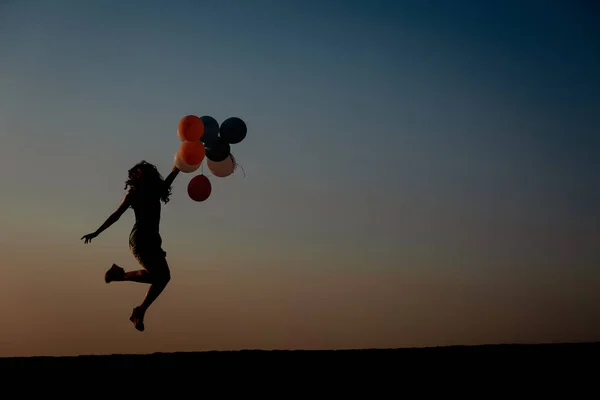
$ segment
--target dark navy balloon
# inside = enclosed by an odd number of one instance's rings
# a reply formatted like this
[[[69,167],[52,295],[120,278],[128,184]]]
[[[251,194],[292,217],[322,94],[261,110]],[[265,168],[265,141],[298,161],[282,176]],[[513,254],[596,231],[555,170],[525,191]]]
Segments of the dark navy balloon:
[[[204,125],[204,133],[200,139],[200,140],[205,144],[218,138],[219,132],[219,125],[216,119],[210,116],[202,116],[200,118]]]
[[[222,122],[220,129],[220,137],[224,139],[227,143],[231,144],[235,144],[239,143],[244,140],[247,134],[247,127],[244,121],[237,117],[231,117]]]
[[[219,162],[225,160],[230,154],[230,144],[221,137],[217,137],[217,139],[210,141],[205,144],[206,152],[206,157],[210,160],[215,162]]]

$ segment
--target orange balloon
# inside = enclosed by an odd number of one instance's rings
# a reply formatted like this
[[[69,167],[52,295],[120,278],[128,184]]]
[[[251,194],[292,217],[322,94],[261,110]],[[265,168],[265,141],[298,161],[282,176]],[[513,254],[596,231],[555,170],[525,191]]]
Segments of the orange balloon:
[[[203,136],[204,132],[204,124],[202,120],[198,117],[194,115],[187,115],[180,119],[178,127],[178,135],[181,141],[198,141]]]
[[[204,159],[206,154],[206,150],[204,144],[200,141],[185,141],[181,143],[178,153],[180,158],[185,164],[190,165],[197,165],[201,163]]]

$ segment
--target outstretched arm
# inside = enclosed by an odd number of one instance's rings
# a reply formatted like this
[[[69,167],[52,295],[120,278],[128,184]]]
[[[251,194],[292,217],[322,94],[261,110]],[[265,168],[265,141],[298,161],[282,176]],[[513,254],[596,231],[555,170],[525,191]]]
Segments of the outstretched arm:
[[[118,221],[125,211],[129,208],[130,204],[130,199],[129,194],[126,194],[116,211],[114,211],[98,229],[94,232],[89,234],[82,237],[82,241],[84,239],[86,244],[90,241],[116,222]]]
[[[175,165],[172,170],[168,176],[166,177],[165,182],[167,185],[167,187],[170,187],[172,184],[177,175],[178,175],[180,171]]]

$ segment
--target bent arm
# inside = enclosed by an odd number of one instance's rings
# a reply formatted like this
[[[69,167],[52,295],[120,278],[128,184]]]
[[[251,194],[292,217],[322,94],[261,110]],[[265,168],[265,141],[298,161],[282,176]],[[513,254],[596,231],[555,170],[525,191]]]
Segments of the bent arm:
[[[106,220],[96,231],[96,235],[98,235],[108,228],[120,219],[124,212],[129,208],[130,204],[130,199],[129,194],[126,194],[117,210],[110,215]]]
[[[172,184],[177,175],[178,175],[180,171],[175,165],[172,170],[168,176],[166,177],[165,182],[167,186],[167,187],[171,187]]]

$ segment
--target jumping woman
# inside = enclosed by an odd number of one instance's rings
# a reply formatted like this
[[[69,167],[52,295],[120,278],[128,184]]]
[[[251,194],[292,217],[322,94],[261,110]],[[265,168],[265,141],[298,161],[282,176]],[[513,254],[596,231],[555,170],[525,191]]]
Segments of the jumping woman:
[[[149,289],[142,303],[133,309],[130,320],[138,331],[144,331],[144,316],[151,304],[155,301],[165,288],[170,280],[170,271],[166,258],[166,253],[162,248],[162,241],[159,229],[161,213],[161,201],[166,204],[169,200],[172,183],[180,171],[175,166],[165,180],[163,179],[155,166],[145,161],[141,161],[128,171],[128,179],[125,186],[126,193],[120,205],[95,232],[83,236],[84,243],[88,243],[117,221],[130,206],[133,210],[135,215],[135,222],[129,237],[129,246],[134,256],[144,269],[128,272],[114,263],[105,274],[105,283],[116,281],[128,281],[149,284]]]

